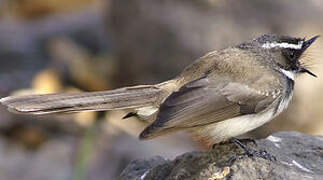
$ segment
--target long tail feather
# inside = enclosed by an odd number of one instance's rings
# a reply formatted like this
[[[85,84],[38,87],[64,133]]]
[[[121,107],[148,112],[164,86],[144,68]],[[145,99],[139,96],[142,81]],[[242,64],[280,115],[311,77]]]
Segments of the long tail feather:
[[[63,112],[95,111],[100,111],[116,109],[137,108],[149,106],[153,106],[163,93],[163,90],[157,86],[151,85],[146,85],[142,86],[138,86],[122,88],[114,90],[106,91],[91,92],[79,93],[69,93],[53,94],[37,95],[15,96],[11,96],[0,99],[0,103],[8,107],[8,110],[16,113],[33,114],[45,114]]]

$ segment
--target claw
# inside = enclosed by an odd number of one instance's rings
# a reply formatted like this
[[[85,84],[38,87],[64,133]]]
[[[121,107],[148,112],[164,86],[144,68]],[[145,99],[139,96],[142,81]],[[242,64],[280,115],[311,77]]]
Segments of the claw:
[[[276,161],[276,157],[267,152],[268,151],[262,150],[257,150],[259,151],[252,150],[243,144],[237,139],[233,138],[234,139],[230,140],[238,146],[245,151],[245,154],[242,155],[246,155],[250,157],[260,157],[264,159],[272,161]],[[240,154],[239,156],[241,156]]]
[[[240,139],[234,138],[232,139],[231,139],[227,141],[220,142],[219,144],[214,144],[212,145],[212,149],[215,149],[217,145],[221,145],[232,144],[232,143],[237,144],[233,141],[236,140],[242,143],[242,142],[247,143],[251,142],[252,143],[256,146],[257,146],[257,144],[255,140],[251,138]]]

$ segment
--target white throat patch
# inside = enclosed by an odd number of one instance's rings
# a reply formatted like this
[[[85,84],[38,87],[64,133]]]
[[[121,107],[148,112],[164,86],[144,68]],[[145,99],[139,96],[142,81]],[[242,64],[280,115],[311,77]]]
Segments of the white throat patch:
[[[269,49],[277,47],[284,48],[297,49],[301,49],[303,44],[303,41],[299,41],[299,43],[297,44],[284,43],[272,42],[267,42],[261,46],[263,47],[261,48]]]
[[[295,77],[295,73],[292,71],[288,71],[281,68],[280,71],[290,79],[294,81]]]

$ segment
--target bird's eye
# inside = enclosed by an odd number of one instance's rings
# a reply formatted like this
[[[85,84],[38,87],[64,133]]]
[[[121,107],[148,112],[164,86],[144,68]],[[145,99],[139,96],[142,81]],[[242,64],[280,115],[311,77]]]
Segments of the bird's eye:
[[[295,53],[294,52],[290,52],[289,55],[291,59],[294,59],[295,55]]]

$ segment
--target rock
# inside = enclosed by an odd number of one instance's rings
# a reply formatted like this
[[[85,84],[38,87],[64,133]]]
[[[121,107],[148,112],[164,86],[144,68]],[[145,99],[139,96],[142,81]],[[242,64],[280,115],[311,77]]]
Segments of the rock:
[[[139,179],[142,180],[166,180],[189,179],[206,180],[229,179],[290,179],[292,180],[297,179],[323,179],[323,136],[312,136],[296,132],[280,132],[270,136],[265,139],[257,140],[255,144],[250,142],[246,144],[249,148],[259,150],[265,150],[270,154],[275,156],[277,160],[268,160],[258,157],[241,156],[240,158],[231,161],[232,157],[236,157],[237,154],[241,154],[245,151],[233,144],[228,144],[218,145],[213,149],[208,151],[194,152],[186,153],[177,157],[173,160],[166,160],[160,157],[155,157],[145,160],[136,160],[129,164],[120,175],[119,180]]]
[[[163,169],[159,169],[162,170],[160,171],[165,173],[169,172],[169,169],[165,167],[167,167],[167,163],[171,162],[159,156],[154,156],[156,157],[153,157],[148,160],[136,160],[132,162],[127,166],[126,170],[122,172],[121,176],[122,178],[120,179],[141,179],[145,177],[148,171],[154,169],[160,165],[163,166]],[[155,172],[156,176],[158,176],[157,172],[156,174]]]

